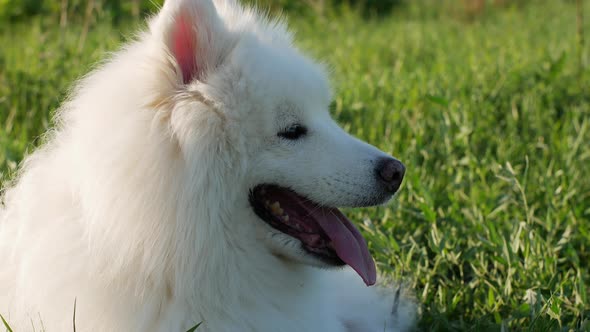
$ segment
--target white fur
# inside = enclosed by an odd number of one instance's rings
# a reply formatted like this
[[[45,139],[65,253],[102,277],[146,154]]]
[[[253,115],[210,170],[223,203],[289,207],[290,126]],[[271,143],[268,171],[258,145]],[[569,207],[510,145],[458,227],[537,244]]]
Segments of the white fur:
[[[231,1],[169,0],[150,24],[150,29],[81,81],[56,118],[56,129],[47,135],[47,143],[25,159],[18,178],[6,191],[0,211],[0,311],[17,331],[72,331],[73,303],[76,299],[76,331],[183,331],[203,320],[199,331],[406,331],[413,325],[414,305],[401,295],[392,315],[395,288],[365,287],[360,277],[347,268],[342,270],[324,269],[298,249],[297,240],[276,232],[254,214],[248,202],[248,190],[259,183],[282,183],[323,204],[337,206],[364,205],[384,197],[373,197],[374,161],[384,153],[345,134],[330,118],[327,112],[330,94],[322,67],[302,56],[291,44],[291,37],[281,22],[271,21]],[[179,12],[189,16],[196,32],[198,63],[204,74],[186,86],[170,49],[170,32]],[[294,121],[304,123],[310,131],[303,141],[287,142],[276,137],[276,133]]]

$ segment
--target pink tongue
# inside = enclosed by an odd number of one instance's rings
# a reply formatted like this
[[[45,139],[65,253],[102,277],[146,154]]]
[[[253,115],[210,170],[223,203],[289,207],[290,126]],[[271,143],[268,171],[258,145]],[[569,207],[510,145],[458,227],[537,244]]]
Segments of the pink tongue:
[[[317,227],[314,224],[318,225],[328,237],[334,250],[340,259],[354,269],[368,286],[373,285],[376,281],[376,270],[374,261],[368,249],[366,242],[360,233],[355,227],[338,209],[334,208],[318,207],[315,203],[296,194],[295,192],[275,187],[268,187],[266,191],[265,195],[275,201],[279,201],[280,205],[291,218],[292,223],[300,223],[302,227],[306,225],[312,230]],[[302,238],[303,243],[307,242]]]
[[[356,228],[338,209],[320,208],[313,211],[312,216],[330,239],[339,258],[350,266],[360,275],[367,286],[375,284],[376,280],[376,270],[374,261],[368,249],[366,242],[360,233]]]

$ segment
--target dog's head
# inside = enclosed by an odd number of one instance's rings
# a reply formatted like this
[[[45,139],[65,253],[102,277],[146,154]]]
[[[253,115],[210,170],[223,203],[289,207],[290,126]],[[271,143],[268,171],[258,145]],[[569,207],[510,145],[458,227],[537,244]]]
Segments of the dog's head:
[[[328,111],[331,96],[323,68],[299,53],[292,45],[291,36],[280,22],[268,22],[255,12],[244,10],[232,1],[186,0],[168,0],[161,12],[152,23],[151,31],[165,46],[174,73],[166,78],[175,89],[170,93],[174,98],[158,98],[168,105],[171,128],[186,159],[194,161],[196,174],[209,159],[217,159],[217,178],[199,182],[218,183],[218,188],[191,188],[197,191],[230,191],[235,194],[233,203],[239,212],[231,211],[234,223],[250,223],[262,236],[260,244],[276,255],[292,261],[319,266],[339,266],[347,264],[357,271],[368,285],[375,283],[375,267],[364,240],[358,231],[337,208],[376,205],[386,202],[399,188],[406,170],[400,162],[375,148],[348,135],[331,118]]]

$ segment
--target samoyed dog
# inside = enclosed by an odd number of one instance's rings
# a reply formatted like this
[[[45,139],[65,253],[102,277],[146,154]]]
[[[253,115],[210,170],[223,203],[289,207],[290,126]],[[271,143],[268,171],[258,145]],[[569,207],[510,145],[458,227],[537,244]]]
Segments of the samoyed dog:
[[[47,143],[25,159],[17,179],[5,190],[0,212],[0,312],[16,332],[34,330],[51,332],[76,331],[184,331],[201,322],[197,331],[407,331],[413,327],[414,303],[395,285],[370,286],[376,283],[376,267],[360,231],[336,208],[377,205],[388,201],[399,188],[405,171],[401,162],[346,134],[329,116],[330,91],[323,68],[297,51],[285,26],[231,0],[168,0],[143,34],[82,80],[56,116],[56,129],[47,135]]]

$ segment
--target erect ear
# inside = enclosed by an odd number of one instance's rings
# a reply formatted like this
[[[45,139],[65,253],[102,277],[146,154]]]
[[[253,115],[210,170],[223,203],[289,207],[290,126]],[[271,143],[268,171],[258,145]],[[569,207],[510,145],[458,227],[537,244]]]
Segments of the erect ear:
[[[228,35],[214,5],[211,0],[167,0],[152,27],[154,33],[160,34],[167,49],[174,59],[176,69],[183,83],[187,84],[195,80],[200,80],[210,71],[216,68],[223,59],[223,51],[227,49]]]

